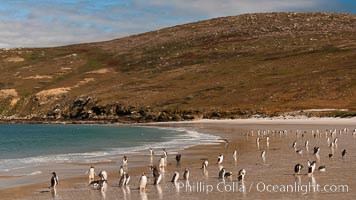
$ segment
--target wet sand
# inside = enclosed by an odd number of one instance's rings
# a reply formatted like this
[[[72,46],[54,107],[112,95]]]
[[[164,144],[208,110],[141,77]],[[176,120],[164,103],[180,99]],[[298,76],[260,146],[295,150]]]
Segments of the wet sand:
[[[95,163],[96,170],[105,169],[109,174],[107,191],[103,193],[88,186],[88,178],[84,173],[91,165],[74,164],[77,171],[72,173],[75,178],[62,178],[59,173],[60,182],[55,197],[49,189],[50,171],[44,171],[41,175],[49,178],[47,182],[0,190],[0,195],[2,200],[13,199],[203,199],[303,199],[330,199],[334,198],[355,199],[356,181],[354,177],[356,173],[356,138],[351,133],[356,127],[356,120],[332,120],[324,121],[317,120],[293,121],[289,120],[269,121],[206,121],[190,123],[170,123],[154,124],[155,126],[182,127],[205,133],[217,135],[230,141],[226,149],[224,141],[213,145],[201,145],[189,148],[179,152],[182,156],[181,164],[177,165],[174,157],[177,152],[168,152],[168,165],[164,172],[164,178],[159,186],[152,185],[151,175],[148,165],[151,160],[149,154],[137,154],[129,156],[129,173],[132,179],[128,187],[118,187],[118,172],[120,163]],[[338,142],[333,158],[329,158],[330,149],[325,134],[325,129],[335,129],[339,130],[346,127],[350,129],[349,133],[341,133],[337,132]],[[318,159],[312,153],[314,145],[321,147],[320,158],[316,166],[326,165],[326,172],[316,171],[313,176],[307,176],[307,160],[313,161]],[[225,179],[225,183],[218,179],[218,165],[215,164],[220,153],[225,155],[223,167],[234,174],[232,179]],[[268,146],[264,136],[260,136],[261,140],[258,147],[256,141],[258,129],[265,130],[288,130],[288,135],[269,132],[270,141]],[[138,189],[138,181],[143,171],[149,176],[149,184],[146,193],[140,193]],[[247,170],[246,179],[243,184],[237,181],[237,172],[243,168]],[[190,178],[189,185],[181,178],[185,167],[190,170]],[[204,174],[200,168],[203,159],[209,159],[208,173]],[[177,185],[170,183],[174,171],[179,171],[181,175]],[[301,175],[294,176],[294,166],[298,163],[304,165]],[[282,187],[289,185],[302,187],[297,191],[282,191]],[[297,141],[297,148],[304,150],[302,155],[296,154],[292,146],[293,141]],[[156,154],[152,160],[154,164],[158,165],[158,160],[161,150],[155,149]],[[321,136],[314,138],[310,131],[320,129]],[[314,192],[312,186],[318,185],[327,191]],[[236,163],[232,157],[232,153],[235,148],[238,152]],[[304,133],[304,138],[295,136],[296,129]],[[343,149],[347,149],[347,158],[342,158],[341,153]],[[309,152],[305,149],[304,144],[305,140],[309,140]],[[259,156],[264,149],[266,153],[265,161]],[[347,185],[347,190],[341,191],[340,185]],[[277,185],[278,191],[271,191],[273,185]],[[335,187],[340,187],[335,192],[331,192]],[[307,185],[312,191],[304,190]],[[11,180],[3,177],[0,181]],[[324,188],[325,184],[333,187]],[[253,137],[250,130],[254,131]],[[248,131],[249,136],[245,136]],[[270,191],[266,191],[268,186]]]

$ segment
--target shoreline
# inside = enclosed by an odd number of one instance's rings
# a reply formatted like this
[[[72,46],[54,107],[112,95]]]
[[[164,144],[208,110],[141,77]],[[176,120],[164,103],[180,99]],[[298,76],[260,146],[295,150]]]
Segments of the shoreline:
[[[158,121],[148,122],[126,121],[122,121],[118,122],[110,119],[106,120],[42,120],[20,119],[8,120],[0,119],[0,124],[65,124],[81,124],[86,125],[84,124],[93,125],[112,125],[133,126],[137,125],[138,126],[144,125],[161,124],[171,124],[182,123],[180,124],[189,123],[210,123],[214,122],[221,123],[229,123],[233,122],[244,123],[252,123],[259,122],[257,123],[266,122],[290,122],[294,123],[301,122],[319,121],[323,122],[328,121],[332,121],[336,120],[341,121],[356,122],[356,117],[310,117],[302,115],[298,116],[292,116],[287,115],[287,116],[262,117],[237,118],[232,119],[230,118],[208,119],[207,118],[199,119],[186,120],[174,121]]]
[[[122,156],[125,155],[129,156],[140,157],[146,154],[149,147],[153,147],[154,149],[159,150],[162,148],[166,148],[172,152],[183,151],[186,149],[200,145],[209,145],[221,142],[218,136],[207,134],[191,129],[187,129],[178,127],[160,126],[147,126],[135,124],[133,125],[123,125],[126,126],[150,129],[159,130],[173,131],[174,134],[172,135],[170,140],[166,141],[157,142],[151,145],[146,144],[142,146],[128,147],[126,148],[132,149],[127,152],[121,152],[113,153],[102,150],[102,152],[107,152],[107,155],[103,156],[96,157],[90,162],[86,162],[91,160],[85,160],[79,161],[79,160],[68,162],[62,161],[64,162],[55,161],[47,163],[42,163],[38,165],[31,167],[27,166],[25,170],[36,171],[38,167],[43,167],[39,173],[43,180],[44,173],[45,175],[48,170],[48,166],[53,166],[63,170],[66,166],[70,167],[74,170],[81,166],[85,166],[87,167],[91,165],[106,166],[112,167],[113,166],[118,165]],[[5,174],[0,176],[0,181],[8,179],[23,178],[28,179],[32,177],[32,173],[28,174],[16,175],[20,172],[22,167],[14,170],[17,171],[14,175],[7,175]],[[67,154],[58,154],[54,155],[40,156],[36,156],[25,158],[19,158],[19,160],[27,159],[31,159],[39,157],[54,157],[66,155]],[[9,189],[19,187],[25,187],[32,184],[26,183],[28,184],[22,184],[18,186],[13,186],[5,188],[0,188],[1,189]],[[123,126],[120,124],[107,124],[110,126]],[[196,137],[197,137],[198,141],[194,141]],[[99,126],[106,124],[97,124]],[[173,135],[178,134],[177,137]],[[72,176],[76,174],[71,173]],[[78,179],[80,176],[76,175]],[[82,125],[88,125],[86,124],[79,124]],[[69,153],[72,154],[78,154],[76,153]],[[34,183],[39,184],[40,182]]]
[[[230,138],[237,135],[232,135],[229,129],[235,126],[244,124],[248,127],[255,127],[256,124],[262,127],[269,123],[272,126],[306,125],[319,126],[317,125],[332,126],[342,126],[344,125],[356,127],[356,120],[355,118],[344,120],[346,119],[324,118],[318,118],[311,121],[308,119],[291,119],[287,120],[265,119],[224,120],[203,120],[186,122],[166,122],[139,124],[134,124],[134,125],[142,126],[177,127],[189,128],[196,131],[204,129],[198,126],[200,124],[207,125],[206,130],[208,130],[207,134],[217,135],[222,138]],[[179,151],[183,156],[186,163],[194,164],[197,168],[201,165],[200,160],[204,158],[214,159],[222,149],[222,143],[209,145],[199,144]],[[44,195],[39,191],[49,183],[43,182],[41,183],[35,184],[12,188],[0,189],[0,194],[4,200],[10,199],[14,199],[12,195],[16,192],[16,198],[21,199],[26,199],[26,196],[42,198]],[[86,176],[82,175],[77,177],[61,179],[61,184],[59,189],[64,191],[73,188],[77,188],[79,193],[82,190],[91,191],[90,187],[86,187]],[[129,169],[134,176],[132,186],[134,189],[137,185],[138,175],[144,171],[148,174],[150,173],[147,166],[142,164],[147,159],[148,155],[130,154],[132,156],[141,163],[141,164]],[[116,183],[119,178],[117,174],[119,165],[115,162],[105,164],[112,167],[108,170],[110,178],[115,180]],[[174,158],[171,157],[169,161],[168,170],[171,174],[174,170]],[[216,127],[224,127],[227,129],[221,133],[216,130]],[[233,138],[232,145],[241,143],[241,141],[237,141]],[[192,155],[191,159],[184,155]],[[116,190],[115,186],[109,183],[114,188],[111,190]],[[244,138],[243,134],[238,136],[239,137]],[[155,163],[158,158],[159,157],[155,157]],[[309,123],[305,124],[305,121],[309,121]],[[212,149],[207,152],[206,149]],[[82,164],[83,168],[86,164]],[[170,174],[166,179],[170,178]],[[79,190],[78,185],[81,185]],[[331,125],[329,121],[333,122]]]

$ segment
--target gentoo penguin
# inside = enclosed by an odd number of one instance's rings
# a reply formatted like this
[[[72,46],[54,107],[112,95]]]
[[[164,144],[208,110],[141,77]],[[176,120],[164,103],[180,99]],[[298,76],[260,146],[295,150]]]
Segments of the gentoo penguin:
[[[163,158],[164,163],[164,167],[168,166],[167,165],[168,154],[166,150],[163,148],[163,156],[164,160]]]
[[[163,155],[166,160],[168,158],[168,154],[166,150],[164,148],[162,149],[163,151]]]
[[[219,172],[219,179],[227,178],[231,178],[232,176],[232,172],[227,172],[225,168],[222,168]]]
[[[59,184],[58,177],[55,172],[52,172],[51,185],[51,186],[49,187],[54,188]]]
[[[154,152],[152,148],[150,148],[149,151],[150,151],[150,155],[153,156],[154,154]]]
[[[293,147],[295,150],[297,143],[295,140],[292,145],[292,149]]]
[[[314,147],[314,155],[319,155],[320,149],[320,147]]]
[[[206,161],[203,161],[202,165],[202,169],[206,170],[208,166],[208,160],[204,160]]]
[[[97,181],[93,181],[88,185],[92,185],[94,190],[101,190],[105,188],[106,186],[107,188],[107,181],[103,180],[95,180]]]
[[[220,154],[217,161],[217,164],[222,164],[223,162],[223,158],[224,160],[223,155],[224,154]]]
[[[102,170],[104,171],[99,172],[98,176],[99,176],[101,180],[103,180],[107,181],[108,176],[106,171]]]
[[[130,180],[130,177],[125,171],[121,177],[120,176],[119,184],[120,188],[122,186],[128,185],[128,184]]]
[[[150,166],[150,169],[152,173],[153,177],[154,177],[158,176],[159,172],[159,171],[156,166]]]
[[[190,173],[188,169],[186,168],[183,174],[184,181],[185,180],[189,180]]]
[[[177,164],[179,164],[181,159],[181,154],[177,154],[175,158],[176,158]]]
[[[88,171],[87,170],[85,174],[89,174],[89,178],[88,176],[89,180],[89,182],[90,184],[93,180],[94,182],[95,174],[96,176],[95,171],[95,170],[93,166],[91,166]]]
[[[309,165],[308,170],[308,174],[313,174],[315,170],[316,166],[316,162],[314,161],[310,163],[310,161],[307,162],[309,162],[308,165]]]
[[[233,157],[235,161],[237,158],[237,151],[236,148],[233,152]]]
[[[163,154],[159,160],[159,167],[162,168],[166,166],[165,163],[165,159]]]
[[[308,167],[312,166],[311,165],[311,161],[309,159],[307,162]]]
[[[342,152],[342,156],[344,159],[347,153],[346,149],[345,148]]]
[[[124,173],[124,169],[123,166],[120,166],[119,174],[120,178]]]
[[[305,142],[305,148],[308,149],[309,141],[307,139]]]
[[[303,165],[299,164],[296,164],[294,170],[294,171],[296,174],[300,174],[301,170],[303,169]]]
[[[139,180],[139,188],[141,192],[145,192],[146,191],[147,181],[147,177],[144,172],[143,172]]]
[[[161,181],[162,180],[162,176],[159,172],[155,177],[154,175],[154,185],[158,185]]]
[[[233,175],[231,171],[230,172],[226,172],[225,170],[224,178],[232,178],[232,174]]]
[[[337,145],[338,138],[336,137],[334,140],[334,144]]]
[[[123,156],[122,163],[123,166],[126,167],[127,167],[128,161],[127,156]]]
[[[303,152],[302,149],[298,149],[297,151],[296,149],[296,153],[302,155]]]
[[[245,169],[241,169],[238,174],[238,181],[239,181],[243,182],[245,178],[246,172],[246,170]]]
[[[334,148],[335,147],[335,143],[333,142],[331,142],[329,146],[329,148]]]
[[[265,150],[261,152],[261,157],[264,161],[265,159],[265,152],[266,154]]]
[[[171,182],[176,183],[178,181],[179,177],[179,172],[175,171],[175,172],[172,178]]]
[[[125,176],[124,180],[123,184],[124,182],[124,185],[128,185],[130,181],[130,175],[128,173],[124,172],[124,176]]]
[[[226,173],[225,168],[222,168],[219,172],[219,176],[218,174],[219,179],[223,179],[225,176],[225,171]]]
[[[333,158],[333,154],[331,152],[329,155],[329,158]]]
[[[320,166],[318,169],[318,171],[323,172],[327,171],[326,170],[326,167],[324,166]]]

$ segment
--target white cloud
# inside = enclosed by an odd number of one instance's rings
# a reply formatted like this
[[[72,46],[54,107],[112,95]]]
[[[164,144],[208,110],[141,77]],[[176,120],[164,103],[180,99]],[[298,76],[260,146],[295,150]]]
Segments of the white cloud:
[[[144,0],[133,0],[138,3],[143,4],[154,6],[165,7],[174,7],[176,11],[177,11],[183,14],[189,13],[190,14],[194,14],[192,13],[214,17],[232,15],[236,15],[244,13],[268,12],[277,11],[302,11],[307,10],[318,7],[324,1],[320,0],[219,0],[168,0],[152,0],[148,1]]]

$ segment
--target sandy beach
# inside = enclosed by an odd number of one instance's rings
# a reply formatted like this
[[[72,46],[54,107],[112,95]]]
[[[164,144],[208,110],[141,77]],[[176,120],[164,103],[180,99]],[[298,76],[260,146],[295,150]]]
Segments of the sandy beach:
[[[60,178],[62,174],[58,173],[60,180],[55,194],[48,189],[51,171],[45,171],[39,176],[45,180],[48,176],[48,181],[36,184],[27,184],[20,187],[0,189],[1,200],[26,199],[203,199],[311,199],[330,199],[334,198],[355,199],[356,181],[354,177],[356,170],[356,138],[351,133],[356,127],[356,119],[328,119],[272,119],[222,120],[205,120],[189,122],[145,124],[149,126],[170,127],[178,127],[218,136],[229,141],[228,145],[221,139],[214,144],[194,146],[178,152],[168,151],[168,165],[162,172],[164,176],[160,185],[153,185],[151,173],[148,166],[152,162],[148,152],[129,155],[129,168],[128,172],[131,176],[131,181],[128,187],[118,187],[120,163],[115,162],[95,163],[96,172],[105,169],[109,175],[107,192],[95,190],[88,186],[88,178],[84,173],[92,164],[68,164],[67,168],[76,170],[62,173],[70,174],[72,178],[68,177]],[[232,171],[233,177],[222,180],[218,178],[219,166],[215,164],[220,153],[224,155],[223,167],[228,171]],[[325,172],[316,171],[312,176],[307,175],[307,160],[317,161],[317,167],[322,166],[327,167]],[[137,189],[140,176],[144,171],[149,178],[146,194],[141,192]],[[338,140],[337,145],[333,151],[333,157],[329,159],[329,155],[332,151],[327,142],[328,136],[332,142],[337,136]],[[246,177],[244,182],[237,182],[237,174],[240,169],[246,169]],[[161,149],[155,149],[155,155],[152,159],[153,164],[158,165],[158,160],[162,152]],[[304,166],[300,175],[294,175],[294,167],[298,162]],[[177,184],[172,184],[170,180],[176,170],[181,174]],[[189,185],[182,177],[185,167],[190,170]],[[206,158],[209,162],[207,173],[202,173],[201,164]],[[313,153],[313,146],[319,146],[321,150],[319,160]],[[304,150],[302,154],[297,154],[291,146],[296,140],[298,149]],[[325,135],[325,131],[337,129],[337,133],[333,138],[329,135]],[[179,152],[182,156],[181,164],[176,163],[175,156]],[[0,181],[11,181],[12,177],[1,176]],[[340,155],[344,148],[349,153],[344,158]],[[232,154],[235,149],[237,150],[237,160],[233,159]],[[304,142],[309,139],[309,148],[305,149]],[[260,156],[262,151],[266,152],[265,161]],[[280,134],[280,130],[287,130],[287,134]],[[314,138],[314,134],[317,130],[321,132]],[[255,143],[258,136],[260,140],[259,144]],[[54,164],[53,169],[58,168],[58,164]],[[344,128],[348,128],[348,132],[343,132]],[[316,192],[314,187],[320,185]],[[267,144],[266,136],[270,136]],[[301,134],[296,135],[297,129]],[[121,157],[118,157],[117,161],[121,161]],[[289,187],[288,191],[282,187]],[[260,136],[256,135],[261,130]]]

